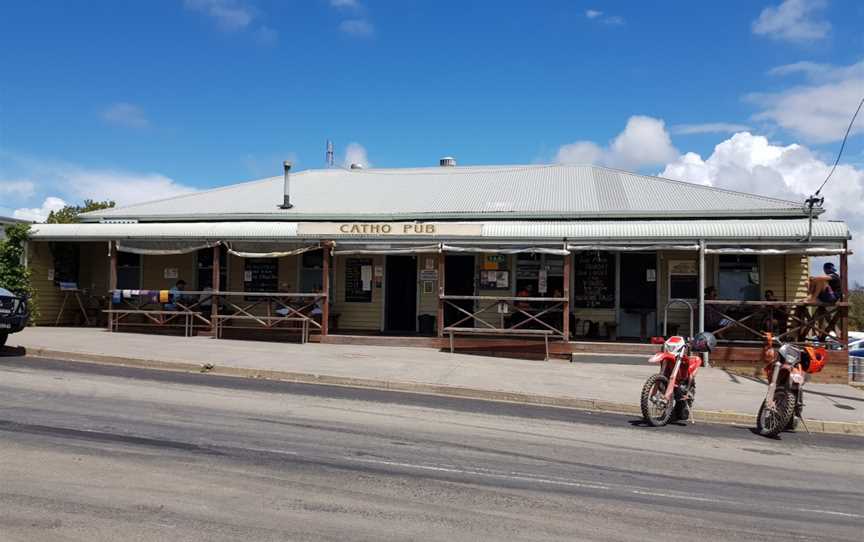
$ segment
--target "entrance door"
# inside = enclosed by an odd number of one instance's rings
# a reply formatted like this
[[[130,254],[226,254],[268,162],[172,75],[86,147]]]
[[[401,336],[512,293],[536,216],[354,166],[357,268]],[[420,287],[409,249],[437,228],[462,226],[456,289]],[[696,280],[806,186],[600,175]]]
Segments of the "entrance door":
[[[450,295],[474,296],[475,257],[464,255],[445,255],[445,294]],[[450,305],[445,305],[444,314],[444,321],[446,327],[468,316]],[[474,303],[471,299],[462,301],[451,301],[456,305],[469,312],[473,313]],[[470,318],[460,323],[458,327],[473,327],[475,322]]]
[[[654,334],[656,325],[657,282],[658,278],[656,254],[630,253],[622,253],[620,268],[620,294],[619,335],[625,337],[639,337],[644,340],[649,336]]]
[[[417,318],[416,311],[417,287],[417,261],[415,256],[387,256],[386,263],[385,292],[385,328],[386,332],[411,333],[416,331]]]

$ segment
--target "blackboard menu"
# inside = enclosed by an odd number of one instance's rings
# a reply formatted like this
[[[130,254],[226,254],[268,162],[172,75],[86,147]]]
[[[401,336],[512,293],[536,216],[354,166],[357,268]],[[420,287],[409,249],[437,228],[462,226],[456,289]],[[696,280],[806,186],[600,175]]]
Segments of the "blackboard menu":
[[[575,280],[574,285],[574,306],[584,308],[615,308],[615,259],[613,254],[605,252],[579,252],[574,255]]]
[[[373,263],[371,258],[347,258],[345,268],[345,302],[372,302],[372,293],[371,276]]]
[[[247,292],[278,292],[278,258],[245,258],[244,289]]]

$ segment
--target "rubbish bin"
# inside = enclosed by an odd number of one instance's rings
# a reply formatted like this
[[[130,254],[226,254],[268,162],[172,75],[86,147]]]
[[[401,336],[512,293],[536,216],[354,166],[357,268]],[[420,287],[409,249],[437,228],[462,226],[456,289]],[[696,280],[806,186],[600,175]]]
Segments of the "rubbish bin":
[[[433,336],[436,332],[436,316],[427,314],[423,314],[418,316],[418,323],[419,333],[423,335]]]

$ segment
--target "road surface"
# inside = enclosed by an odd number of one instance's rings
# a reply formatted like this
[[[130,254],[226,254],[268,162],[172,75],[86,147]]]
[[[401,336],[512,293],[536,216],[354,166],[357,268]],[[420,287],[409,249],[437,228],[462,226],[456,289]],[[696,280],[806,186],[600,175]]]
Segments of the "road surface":
[[[779,440],[762,439],[747,428],[701,424],[654,429],[641,426],[634,417],[419,395],[4,357],[0,357],[0,540],[601,540],[743,540],[860,541],[864,526],[864,470],[861,466],[862,438],[828,435],[786,434]]]

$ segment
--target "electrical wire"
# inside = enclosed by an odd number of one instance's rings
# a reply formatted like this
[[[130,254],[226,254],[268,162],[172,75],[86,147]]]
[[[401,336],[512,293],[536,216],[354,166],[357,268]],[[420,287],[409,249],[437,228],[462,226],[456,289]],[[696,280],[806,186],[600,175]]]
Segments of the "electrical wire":
[[[815,193],[815,196],[818,196],[833,174],[840,160],[846,144],[849,134],[859,112],[864,104],[864,98],[862,98],[848,126],[835,162],[831,170],[826,178]]]

